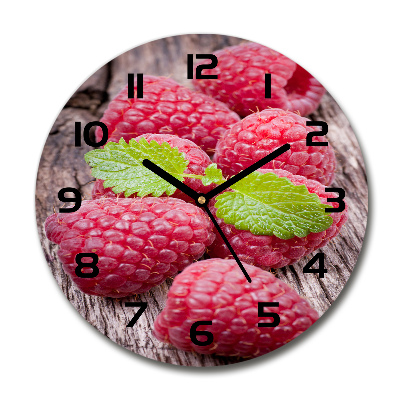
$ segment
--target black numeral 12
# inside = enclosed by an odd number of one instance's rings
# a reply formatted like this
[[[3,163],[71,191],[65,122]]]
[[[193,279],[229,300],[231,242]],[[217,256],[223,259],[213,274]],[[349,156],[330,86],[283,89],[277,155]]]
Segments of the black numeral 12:
[[[196,66],[196,79],[218,79],[218,75],[202,75],[202,70],[207,69],[213,69],[218,65],[218,61],[217,57],[213,54],[196,54],[196,59],[210,59],[213,61],[209,64],[201,65]],[[193,54],[188,54],[187,61],[187,79],[193,79]]]

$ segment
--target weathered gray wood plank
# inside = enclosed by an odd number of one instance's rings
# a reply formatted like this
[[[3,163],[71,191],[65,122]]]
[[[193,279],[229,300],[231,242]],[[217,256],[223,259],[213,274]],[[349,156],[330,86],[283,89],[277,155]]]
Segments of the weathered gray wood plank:
[[[45,144],[38,172],[36,194],[37,225],[45,257],[58,284],[71,303],[87,321],[112,340],[131,351],[149,358],[174,364],[197,366],[209,366],[230,364],[239,360],[183,352],[157,341],[151,334],[154,320],[165,304],[167,292],[172,281],[166,282],[149,292],[134,299],[148,302],[147,310],[133,328],[126,328],[136,309],[123,308],[123,302],[132,301],[133,297],[120,300],[88,296],[79,291],[64,273],[56,255],[57,247],[44,237],[43,222],[60,204],[57,198],[58,191],[64,187],[78,188],[84,197],[89,198],[92,186],[90,171],[82,156],[91,149],[85,144],[79,148],[74,147],[74,121],[81,121],[82,125],[100,118],[108,103],[126,82],[128,72],[170,76],[180,83],[190,87],[190,83],[186,78],[186,58],[188,53],[208,53],[226,46],[241,43],[240,39],[217,35],[185,35],[155,41],[126,52],[101,68],[82,85],[67,103],[57,119]],[[322,316],[337,297],[350,276],[360,251],[365,231],[367,211],[367,187],[364,163],[357,141],[346,117],[332,98],[326,93],[319,109],[311,118],[326,121],[329,126],[329,139],[336,152],[338,163],[336,178],[332,186],[345,188],[349,210],[349,219],[338,237],[321,250],[325,255],[328,272],[322,280],[315,274],[303,274],[302,269],[313,254],[288,267],[275,271],[278,277],[293,287],[297,292],[306,297]]]

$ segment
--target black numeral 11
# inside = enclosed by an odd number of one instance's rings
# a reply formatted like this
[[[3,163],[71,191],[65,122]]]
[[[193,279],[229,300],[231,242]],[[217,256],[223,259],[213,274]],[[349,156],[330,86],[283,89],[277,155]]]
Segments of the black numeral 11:
[[[137,74],[137,78],[136,91],[135,89],[135,85],[134,78],[135,74],[129,72],[128,77],[128,98],[135,98],[135,94],[136,94],[136,98],[143,98],[143,73],[139,73]]]

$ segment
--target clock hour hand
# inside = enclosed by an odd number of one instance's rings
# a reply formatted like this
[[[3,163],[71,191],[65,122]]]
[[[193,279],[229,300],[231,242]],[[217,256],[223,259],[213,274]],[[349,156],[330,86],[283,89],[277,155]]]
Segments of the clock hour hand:
[[[258,161],[237,174],[223,183],[219,185],[204,195],[208,200],[220,193],[248,175],[253,172],[260,168],[267,163],[271,161],[285,152],[290,149],[290,144],[286,143],[288,144],[283,145]]]
[[[218,224],[215,218],[207,206],[208,205],[203,205],[202,207],[204,208],[217,230],[223,240],[239,266],[246,278],[249,283],[251,283],[251,279],[244,267],[243,265],[234,251],[231,245],[228,241],[222,230]]]
[[[195,191],[164,170],[148,159],[144,159],[142,164],[151,171],[156,174],[169,183],[196,201],[199,199],[200,194]]]

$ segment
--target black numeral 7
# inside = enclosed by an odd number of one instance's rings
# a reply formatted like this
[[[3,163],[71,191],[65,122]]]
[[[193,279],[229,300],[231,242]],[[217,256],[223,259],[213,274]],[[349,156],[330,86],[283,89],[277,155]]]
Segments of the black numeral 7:
[[[140,308],[136,313],[132,319],[128,324],[127,327],[133,327],[137,321],[146,309],[147,307],[147,302],[125,302],[125,307],[140,307]]]

